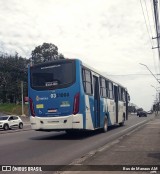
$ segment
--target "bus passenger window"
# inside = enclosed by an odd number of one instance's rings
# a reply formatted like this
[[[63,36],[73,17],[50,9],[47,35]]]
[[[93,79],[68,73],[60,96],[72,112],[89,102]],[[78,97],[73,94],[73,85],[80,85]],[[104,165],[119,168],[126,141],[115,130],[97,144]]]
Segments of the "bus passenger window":
[[[119,101],[125,101],[125,93],[124,88],[120,87],[118,88],[119,90]]]
[[[101,90],[100,90],[102,98],[103,97],[107,97],[107,92],[106,83],[105,79],[101,78],[100,79],[100,86]]]
[[[82,73],[83,82],[84,90],[86,94],[92,94],[93,93],[92,90],[92,83],[91,72],[89,70],[83,69],[82,70],[83,75]]]
[[[125,91],[126,90],[122,89],[122,100],[125,101],[126,101],[125,97],[126,99],[125,95]]]
[[[108,82],[108,97],[111,99],[113,99],[113,86],[112,82]]]

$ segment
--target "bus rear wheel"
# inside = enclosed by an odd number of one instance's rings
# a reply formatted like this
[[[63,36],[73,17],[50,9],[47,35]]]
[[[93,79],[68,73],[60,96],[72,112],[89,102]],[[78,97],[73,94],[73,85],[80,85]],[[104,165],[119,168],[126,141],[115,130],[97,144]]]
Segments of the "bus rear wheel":
[[[123,114],[123,121],[120,123],[119,124],[120,126],[124,126],[125,120],[125,114]]]
[[[120,123],[119,122],[119,126],[124,126],[124,121]]]
[[[108,121],[106,115],[104,119],[103,131],[104,133],[108,131]]]

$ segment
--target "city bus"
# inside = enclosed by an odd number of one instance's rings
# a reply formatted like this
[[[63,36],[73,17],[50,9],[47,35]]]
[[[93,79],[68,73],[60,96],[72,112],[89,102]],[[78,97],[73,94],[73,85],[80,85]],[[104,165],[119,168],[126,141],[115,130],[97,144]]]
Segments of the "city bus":
[[[81,130],[95,130],[100,129],[104,132],[107,132],[109,126],[116,125],[124,125],[124,123],[128,118],[128,109],[129,95],[126,88],[103,75],[96,70],[90,67],[78,59],[60,59],[62,60],[57,60],[34,65],[28,67],[28,88],[29,102],[30,120],[32,129],[39,131],[62,131],[71,132]]]

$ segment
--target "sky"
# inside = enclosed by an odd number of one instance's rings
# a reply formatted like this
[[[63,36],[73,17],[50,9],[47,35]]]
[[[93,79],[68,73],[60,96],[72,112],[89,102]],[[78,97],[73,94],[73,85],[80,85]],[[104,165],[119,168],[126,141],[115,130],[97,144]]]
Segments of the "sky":
[[[22,57],[30,58],[32,50],[37,46],[41,45],[45,42],[54,44],[58,47],[59,53],[61,53],[68,58],[79,58],[87,64],[101,72],[105,73],[109,78],[118,82],[127,87],[129,93],[131,98],[131,103],[133,103],[147,111],[151,109],[153,102],[157,99],[156,89],[158,90],[159,84],[146,67],[139,64],[140,63],[145,64],[154,74],[158,74],[160,74],[159,57],[158,59],[157,49],[152,49],[152,46],[156,47],[156,40],[152,40],[151,37],[155,37],[155,28],[153,20],[153,6],[149,0],[118,0],[114,1],[108,0],[0,0],[0,52],[5,52],[9,54],[15,54],[16,51]],[[155,77],[159,79],[158,75]]]

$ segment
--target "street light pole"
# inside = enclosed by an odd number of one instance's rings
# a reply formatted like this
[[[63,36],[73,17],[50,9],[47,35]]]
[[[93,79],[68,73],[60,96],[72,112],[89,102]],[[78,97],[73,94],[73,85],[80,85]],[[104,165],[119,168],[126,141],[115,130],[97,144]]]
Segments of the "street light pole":
[[[150,72],[153,76],[158,82],[159,83],[160,83],[156,77],[148,67],[147,65],[140,63],[140,65],[142,65],[146,67]]]
[[[21,94],[22,100],[21,98],[22,102],[22,116],[24,116],[24,105],[23,98],[24,100],[23,93],[23,81],[21,81]]]
[[[158,81],[158,79],[156,77],[148,67],[147,65],[140,63],[140,65],[145,66],[156,80],[160,85],[160,81]],[[156,116],[158,114],[159,106],[159,100],[158,103],[157,102],[156,106],[157,114],[155,111]]]
[[[160,91],[158,91],[156,87],[152,85],[150,86],[153,87],[156,91],[157,92],[156,95],[156,101],[155,106],[156,104],[155,110],[156,108],[155,112],[155,115],[158,115],[159,108],[160,98]],[[158,98],[157,96],[158,93]]]
[[[160,102],[160,90],[157,90],[159,89],[154,86],[152,84],[151,87],[152,87],[157,91],[158,97],[158,102]]]

